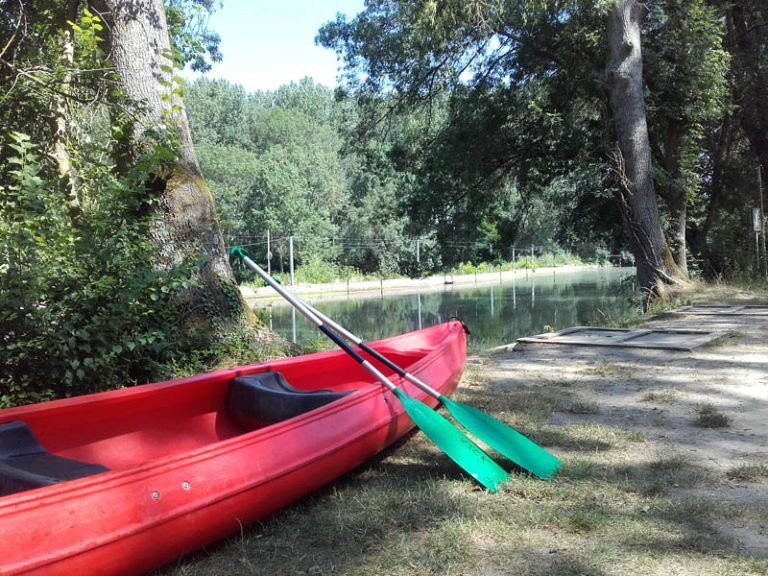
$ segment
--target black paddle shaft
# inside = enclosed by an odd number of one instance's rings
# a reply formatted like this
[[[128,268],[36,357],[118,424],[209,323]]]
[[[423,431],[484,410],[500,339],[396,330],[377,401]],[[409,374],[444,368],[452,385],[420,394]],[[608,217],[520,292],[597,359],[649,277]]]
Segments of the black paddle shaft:
[[[364,366],[367,362],[355,349],[350,346],[348,342],[327,326],[322,323],[317,326],[317,328],[332,340],[337,345],[357,362]]]
[[[356,345],[361,349],[389,368],[396,372],[401,377],[405,378],[408,374],[405,370],[383,355],[363,342],[361,341]]]

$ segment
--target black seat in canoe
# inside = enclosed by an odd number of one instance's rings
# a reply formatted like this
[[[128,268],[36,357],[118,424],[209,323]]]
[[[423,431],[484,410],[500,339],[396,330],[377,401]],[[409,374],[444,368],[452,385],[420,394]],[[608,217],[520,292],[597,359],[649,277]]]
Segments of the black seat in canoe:
[[[26,424],[19,420],[0,424],[0,496],[51,485],[108,471],[106,467],[96,464],[90,464],[57,456],[46,451]]]
[[[240,424],[247,427],[256,427],[266,424],[279,422],[322,406],[346,396],[350,392],[335,392],[328,390],[304,391],[291,386],[279,372],[266,372],[257,374],[235,378],[230,385],[227,404],[228,413]]]

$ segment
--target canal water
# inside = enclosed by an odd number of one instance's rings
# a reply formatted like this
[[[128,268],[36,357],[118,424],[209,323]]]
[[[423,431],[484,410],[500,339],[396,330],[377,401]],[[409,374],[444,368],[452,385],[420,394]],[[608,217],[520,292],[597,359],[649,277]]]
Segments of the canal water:
[[[397,292],[368,294],[354,293],[348,295],[304,297],[307,302],[352,332],[369,341],[437,324],[456,317],[465,322],[471,331],[469,342],[470,353],[514,342],[516,338],[579,325],[603,325],[640,314],[641,308],[634,268],[607,268],[574,272],[541,273],[527,277],[521,270],[514,279],[500,283],[480,285],[446,285],[441,289],[418,293]],[[276,332],[299,345],[326,348],[325,338],[297,312],[280,302],[258,303],[255,310]]]

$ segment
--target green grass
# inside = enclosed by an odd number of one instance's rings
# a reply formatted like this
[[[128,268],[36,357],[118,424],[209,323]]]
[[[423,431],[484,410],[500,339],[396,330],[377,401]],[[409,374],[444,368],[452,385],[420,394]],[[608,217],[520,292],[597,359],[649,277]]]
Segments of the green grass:
[[[746,556],[737,541],[719,528],[725,520],[759,525],[767,510],[758,502],[746,514],[744,504],[717,497],[728,478],[757,482],[768,479],[768,464],[744,466],[722,473],[652,442],[630,425],[610,425],[589,419],[602,411],[583,390],[582,374],[553,381],[529,381],[487,387],[482,366],[468,366],[464,381],[454,397],[498,417],[544,447],[553,451],[564,464],[556,477],[548,481],[538,480],[496,454],[492,454],[513,476],[495,495],[481,489],[417,431],[376,459],[236,535],[157,572],[164,576],[268,575],[399,576],[669,576],[763,576],[768,573],[768,560]],[[624,379],[630,371],[621,365],[604,363],[595,367],[594,374]],[[677,402],[674,389],[647,391],[643,402]],[[577,424],[553,425],[552,418],[564,412],[584,414]],[[696,412],[724,415],[701,404]]]
[[[546,446],[555,446],[564,464],[558,476],[548,482],[536,479],[498,457],[514,474],[496,495],[483,491],[420,433],[414,433],[382,456],[233,537],[156,572],[165,576],[269,575],[408,576],[562,575],[621,576],[628,574],[698,576],[758,576],[768,572],[768,561],[743,556],[736,542],[716,530],[718,521],[739,516],[737,507],[701,497],[676,498],[677,491],[718,485],[720,475],[686,458],[649,449],[643,435],[631,429],[589,422],[558,427],[545,424],[552,412],[571,400],[556,397],[563,387],[547,386],[477,393],[483,379],[473,373],[474,386],[460,388],[462,395],[485,400],[483,408]],[[737,472],[762,475],[766,470]]]
[[[398,576],[514,574],[525,575],[596,575],[659,574],[741,576],[763,574],[768,564],[739,555],[736,544],[710,528],[718,518],[734,514],[727,506],[695,500],[680,503],[668,497],[670,489],[696,486],[713,481],[711,473],[681,458],[664,458],[641,461],[620,457],[622,446],[607,460],[589,451],[568,457],[564,469],[555,480],[545,482],[519,473],[494,496],[478,488],[435,451],[419,433],[379,460],[352,473],[217,546],[198,553],[158,572],[170,576],[207,576],[243,574],[278,576],[320,574],[355,576]]]
[[[566,407],[564,411],[574,414],[583,415],[596,414],[600,414],[600,406],[595,402],[580,400],[576,400]]]

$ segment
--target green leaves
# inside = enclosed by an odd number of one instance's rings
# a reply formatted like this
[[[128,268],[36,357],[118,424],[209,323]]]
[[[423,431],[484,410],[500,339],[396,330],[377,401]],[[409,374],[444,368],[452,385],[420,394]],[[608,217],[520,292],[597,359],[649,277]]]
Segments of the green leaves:
[[[187,262],[162,273],[155,271],[156,249],[146,233],[153,223],[150,217],[138,216],[135,208],[145,194],[143,187],[115,176],[107,166],[89,165],[89,172],[80,173],[78,183],[88,199],[83,220],[75,225],[70,216],[67,195],[60,192],[57,175],[45,171],[39,147],[28,134],[12,133],[0,142],[0,325],[0,406],[116,388],[155,377],[187,353],[192,338],[204,349],[206,340],[178,325],[179,308],[185,306],[178,294],[195,284],[190,280],[192,268]]]

